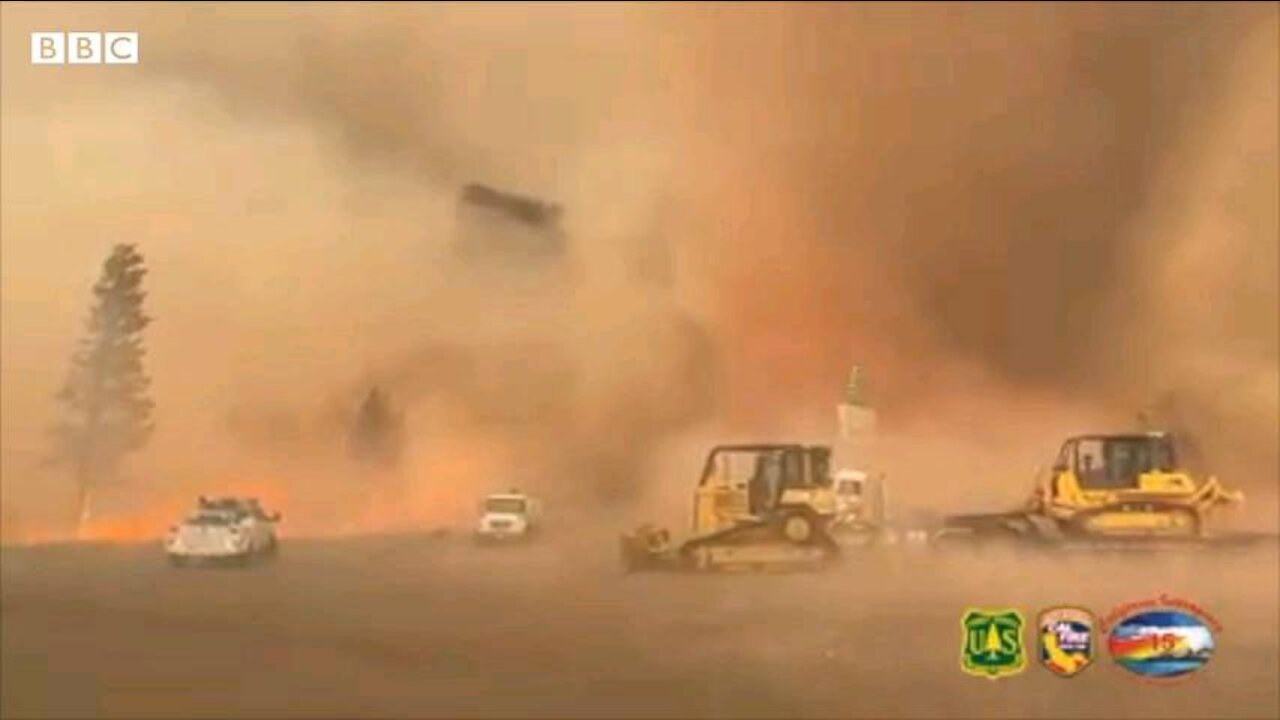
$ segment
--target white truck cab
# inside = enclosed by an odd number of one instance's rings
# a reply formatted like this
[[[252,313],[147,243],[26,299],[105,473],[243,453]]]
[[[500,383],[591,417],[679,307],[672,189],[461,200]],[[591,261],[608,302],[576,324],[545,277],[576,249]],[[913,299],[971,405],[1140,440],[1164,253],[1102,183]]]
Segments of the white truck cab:
[[[474,535],[477,542],[523,541],[531,539],[541,528],[541,505],[539,501],[517,490],[507,492],[491,494],[480,502],[480,516]]]
[[[837,472],[833,482],[833,489],[836,496],[837,514],[842,520],[860,520],[866,511],[867,489],[868,474],[862,471],[853,469],[842,469]]]
[[[838,471],[832,479],[837,508],[833,528],[838,534],[853,534],[868,540],[877,538],[892,541],[887,526],[887,489],[882,478],[857,469],[847,468]]]

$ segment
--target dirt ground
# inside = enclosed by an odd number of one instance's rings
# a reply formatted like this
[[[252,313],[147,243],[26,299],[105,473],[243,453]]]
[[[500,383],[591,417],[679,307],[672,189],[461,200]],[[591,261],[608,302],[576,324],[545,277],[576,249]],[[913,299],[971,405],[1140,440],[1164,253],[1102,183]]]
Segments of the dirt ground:
[[[526,548],[476,548],[456,537],[402,536],[337,540],[291,540],[275,562],[245,569],[169,569],[156,546],[52,546],[3,549],[1,709],[5,717],[1035,717],[1276,717],[1280,712],[1280,630],[1277,618],[1277,556],[1272,546],[1239,554],[1062,556],[950,553],[882,549],[856,554],[826,573],[764,576],[623,575],[614,560],[612,537],[577,536]],[[994,682],[966,675],[959,669],[960,617],[968,605],[1012,606],[1029,615],[1050,604],[1083,604],[1098,613],[1163,592],[1199,603],[1223,623],[1217,653],[1204,671],[1175,686],[1153,686],[1127,674],[1104,656],[1077,678],[1062,680],[1033,663],[1020,675]]]

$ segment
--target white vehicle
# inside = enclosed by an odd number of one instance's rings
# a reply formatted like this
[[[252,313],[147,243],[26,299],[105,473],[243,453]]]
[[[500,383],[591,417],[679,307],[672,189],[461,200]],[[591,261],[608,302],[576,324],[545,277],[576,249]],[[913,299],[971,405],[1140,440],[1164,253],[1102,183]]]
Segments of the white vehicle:
[[[835,441],[834,465],[837,469],[832,479],[837,509],[831,528],[832,534],[841,545],[867,545],[896,542],[897,535],[889,523],[887,489],[884,472],[874,471],[880,452],[878,448],[878,413],[866,403],[866,372],[862,366],[855,365],[851,369],[844,399],[837,406],[837,437]]]
[[[849,541],[857,540],[863,543],[879,539],[890,540],[887,525],[886,500],[887,490],[882,478],[873,478],[868,473],[854,469],[842,469],[837,472],[833,480],[837,510],[832,526],[833,533]]]
[[[481,515],[474,533],[475,540],[480,543],[511,541],[526,541],[531,539],[541,530],[541,506],[538,500],[518,491],[513,491],[506,493],[493,494],[482,500],[480,508]]]
[[[202,562],[225,562],[244,565],[256,558],[274,555],[278,546],[276,526],[280,519],[279,512],[268,516],[255,498],[228,498],[208,499],[201,496],[196,510],[181,523],[170,530],[163,543],[171,564],[177,566]]]

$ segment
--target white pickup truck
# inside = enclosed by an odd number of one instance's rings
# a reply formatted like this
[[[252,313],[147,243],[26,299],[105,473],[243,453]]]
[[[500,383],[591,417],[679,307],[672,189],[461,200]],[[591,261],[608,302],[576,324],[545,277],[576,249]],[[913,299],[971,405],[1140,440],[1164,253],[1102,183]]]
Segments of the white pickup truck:
[[[262,509],[256,498],[218,498],[212,499],[201,497],[194,512],[177,525],[171,528],[164,541],[164,548],[172,566],[181,566],[194,563],[224,562],[243,565],[256,558],[274,555],[278,546],[276,526],[280,519],[280,513],[268,515]]]
[[[491,494],[480,502],[480,517],[474,532],[474,540],[480,544],[531,540],[541,529],[541,505],[538,500],[516,490],[503,493]]]

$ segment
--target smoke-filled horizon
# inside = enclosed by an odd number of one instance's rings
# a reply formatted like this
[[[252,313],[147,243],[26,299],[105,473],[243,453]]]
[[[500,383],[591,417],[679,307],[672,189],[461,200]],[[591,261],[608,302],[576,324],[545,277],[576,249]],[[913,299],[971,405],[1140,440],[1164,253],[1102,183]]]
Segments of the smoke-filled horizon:
[[[102,256],[114,242],[136,241],[149,261],[150,356],[159,431],[137,462],[152,489],[179,475],[183,490],[225,482],[276,496],[323,526],[351,513],[423,521],[468,510],[474,493],[512,477],[590,499],[688,493],[696,462],[652,480],[664,448],[734,436],[786,439],[827,433],[850,364],[868,366],[873,397],[899,447],[885,462],[899,472],[908,499],[966,497],[965,488],[938,488],[936,474],[991,475],[997,498],[1023,478],[999,475],[1050,453],[1063,432],[1124,428],[1141,406],[1175,397],[1177,422],[1204,436],[1224,474],[1251,491],[1275,492],[1280,406],[1277,274],[1277,9],[1272,5],[550,5],[211,5],[5,6],[3,84],[3,504],[6,521],[48,523],[66,482],[38,466],[43,431]],[[462,276],[447,266],[459,186],[478,181],[563,204],[571,257],[562,278],[530,284],[520,267]],[[576,379],[573,411],[520,433],[476,427],[463,399],[441,392],[457,366],[521,373],[503,353],[538,353],[559,347]],[[397,492],[383,496],[335,468],[334,428],[369,383],[385,383],[408,408],[413,448]],[[70,25],[127,27],[142,34],[138,67],[33,67],[26,62],[26,32]]]

